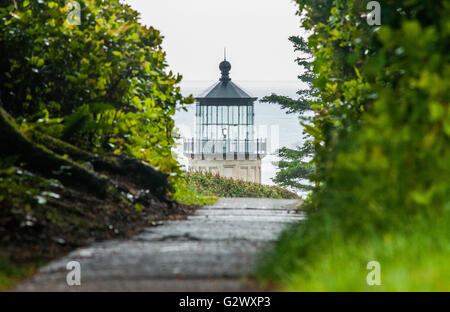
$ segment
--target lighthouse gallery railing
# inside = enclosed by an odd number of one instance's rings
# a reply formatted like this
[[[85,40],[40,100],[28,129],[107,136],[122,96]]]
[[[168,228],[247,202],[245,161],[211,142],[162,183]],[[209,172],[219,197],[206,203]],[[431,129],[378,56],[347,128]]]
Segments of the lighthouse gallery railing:
[[[183,146],[184,154],[187,156],[206,156],[213,155],[230,154],[250,156],[256,156],[261,158],[267,155],[267,139],[245,140],[220,140],[198,139],[185,139]]]

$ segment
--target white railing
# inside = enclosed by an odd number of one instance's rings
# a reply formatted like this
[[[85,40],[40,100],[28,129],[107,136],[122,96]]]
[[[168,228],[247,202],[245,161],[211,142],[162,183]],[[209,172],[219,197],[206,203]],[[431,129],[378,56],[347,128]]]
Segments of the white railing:
[[[224,159],[229,157],[236,158],[263,158],[267,152],[267,139],[245,140],[216,140],[194,139],[185,139],[183,149],[185,155],[194,159],[201,158],[199,159],[212,157],[216,159],[224,157]]]

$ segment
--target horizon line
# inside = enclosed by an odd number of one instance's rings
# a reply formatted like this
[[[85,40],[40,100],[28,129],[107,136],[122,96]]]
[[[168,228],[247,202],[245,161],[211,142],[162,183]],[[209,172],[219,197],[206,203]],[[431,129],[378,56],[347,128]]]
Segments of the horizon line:
[[[279,79],[271,80],[262,79],[258,80],[248,79],[234,79],[234,81],[242,81],[261,82],[302,82],[299,80],[283,80]],[[209,79],[193,79],[187,80],[184,79],[180,82],[206,82],[215,81],[217,80]]]

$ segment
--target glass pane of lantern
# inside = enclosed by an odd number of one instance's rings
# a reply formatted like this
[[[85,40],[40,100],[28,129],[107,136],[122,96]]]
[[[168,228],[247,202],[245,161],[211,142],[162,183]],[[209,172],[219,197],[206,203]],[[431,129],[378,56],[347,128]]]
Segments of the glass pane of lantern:
[[[247,126],[245,125],[239,125],[239,138],[240,140],[244,140],[246,139],[247,129],[246,130]]]
[[[240,106],[239,118],[240,116],[239,124],[246,124],[247,122],[247,106]]]
[[[203,124],[207,124],[207,106],[203,106],[205,107],[202,107],[202,122]]]
[[[253,125],[249,125],[248,132],[249,132],[249,136],[248,138],[249,140],[253,140],[254,138],[254,127]]]
[[[239,116],[239,106],[233,106],[233,124],[237,125],[239,122],[238,118]]]
[[[217,138],[218,130],[218,126],[216,125],[211,126],[213,127],[212,135],[212,139],[216,140]]]
[[[211,106],[212,113],[211,111],[212,117],[210,123],[212,124],[216,124],[217,122],[217,108],[219,107],[215,106]]]
[[[228,124],[229,122],[229,106],[224,106],[223,109],[223,124]]]
[[[253,125],[253,105],[249,105],[248,108],[248,119],[247,123],[250,125]]]
[[[230,130],[229,137],[230,140],[237,140],[238,138],[238,127],[233,125],[234,126],[230,126],[229,129]]]
[[[233,121],[234,115],[234,106],[229,106],[229,124],[231,124],[229,125],[234,124],[234,119]]]
[[[228,124],[232,125],[233,123],[233,106],[228,106]]]
[[[223,110],[224,106],[219,106],[218,109],[218,119],[217,123],[220,124],[224,123],[223,122]]]
[[[208,124],[211,124],[212,122],[212,106],[208,106]]]
[[[207,122],[207,113],[206,108],[207,108],[206,106],[202,106],[201,110],[202,118],[202,124],[206,124]]]
[[[204,124],[202,127],[202,139],[206,139],[207,137],[207,128]]]

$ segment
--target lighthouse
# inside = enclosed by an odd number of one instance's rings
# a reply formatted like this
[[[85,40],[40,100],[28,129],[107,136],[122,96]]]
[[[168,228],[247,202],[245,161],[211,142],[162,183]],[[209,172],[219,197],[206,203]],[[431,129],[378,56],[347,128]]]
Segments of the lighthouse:
[[[257,98],[250,95],[231,80],[230,76],[231,64],[225,59],[219,65],[221,76],[218,82],[209,88],[196,98],[195,131],[194,138],[184,139],[184,154],[189,160],[189,170],[207,172],[225,177],[252,182],[261,183],[261,161],[266,155],[267,144],[266,139],[256,137],[254,104]]]

